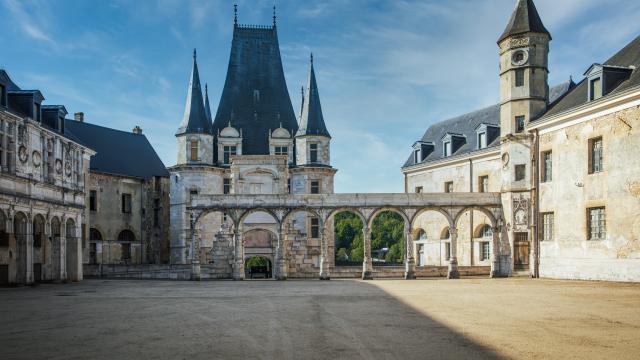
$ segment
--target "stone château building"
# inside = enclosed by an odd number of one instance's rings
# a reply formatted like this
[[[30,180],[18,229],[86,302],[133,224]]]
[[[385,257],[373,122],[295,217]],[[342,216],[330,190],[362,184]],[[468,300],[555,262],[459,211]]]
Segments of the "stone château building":
[[[206,85],[203,96],[195,50],[184,115],[176,133],[177,145],[177,164],[169,169],[171,177],[171,263],[176,264],[190,264],[194,259],[205,266],[210,278],[244,278],[244,261],[258,255],[268,260],[271,274],[276,278],[316,276],[320,260],[319,219],[304,213],[298,214],[282,228],[278,227],[272,215],[265,211],[257,211],[244,218],[238,229],[232,229],[231,221],[226,221],[226,214],[210,213],[196,231],[197,237],[190,237],[191,219],[187,209],[193,197],[220,194],[322,194],[333,193],[333,178],[336,171],[330,163],[330,135],[326,127],[322,113],[312,57],[299,116],[295,114],[285,81],[278,40],[276,20],[269,26],[239,25],[236,16],[226,79],[216,113],[212,117]]]
[[[544,26],[532,0],[519,0],[504,32],[498,39],[500,66],[500,104],[437,123],[429,127],[422,138],[414,143],[412,152],[402,168],[406,192],[500,192],[502,197],[503,223],[498,230],[508,238],[509,248],[497,249],[501,256],[501,263],[513,271],[537,276],[557,278],[640,281],[640,163],[633,155],[640,146],[640,36],[635,39],[607,61],[585,66],[584,78],[577,84],[570,80],[553,88],[548,85],[548,59],[551,34]],[[415,235],[415,251],[418,265],[435,265],[455,260],[467,265],[482,264],[490,259],[494,250],[490,239],[492,230],[483,214],[477,211],[468,211],[462,225],[458,229],[458,249],[450,249],[448,224],[435,214],[425,215],[420,219],[420,229]]]
[[[82,279],[82,246],[88,219],[85,214],[85,197],[90,157],[95,152],[65,129],[65,118],[67,111],[62,105],[43,105],[44,97],[38,90],[23,90],[12,81],[4,70],[0,70],[0,285],[13,284],[29,284],[42,281],[78,281]]]

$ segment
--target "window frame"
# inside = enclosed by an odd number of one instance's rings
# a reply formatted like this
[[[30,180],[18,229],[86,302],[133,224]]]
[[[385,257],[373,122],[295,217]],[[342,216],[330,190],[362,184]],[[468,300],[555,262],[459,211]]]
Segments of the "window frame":
[[[310,181],[310,194],[320,194],[320,181],[318,180],[314,180]]]
[[[319,148],[318,143],[309,143],[309,163],[318,163],[318,156]]]
[[[450,241],[445,241],[445,255],[446,261],[450,261],[451,257],[451,245]]]
[[[131,214],[132,212],[132,194],[128,193],[122,193],[121,196],[121,212],[124,214]]]
[[[190,140],[190,161],[199,161],[199,157],[198,140]]]
[[[602,79],[600,76],[589,80],[589,100],[592,101],[600,99],[604,94],[603,93],[602,83]],[[596,89],[598,90],[597,92],[599,96],[596,96]]]
[[[480,193],[484,193],[489,192],[489,176],[487,175],[483,175],[478,177],[478,192]],[[486,184],[485,182],[486,179]]]
[[[423,193],[423,186],[418,186],[416,187],[415,188],[415,193]]]
[[[482,131],[477,133],[477,139],[478,143],[477,145],[478,149],[484,149],[488,147],[488,143],[487,138],[488,136],[486,131]]]
[[[97,211],[97,206],[98,208],[97,201],[97,190],[90,190],[89,193],[89,210],[95,212]]]
[[[551,149],[547,151],[542,151],[540,159],[541,159],[540,164],[541,167],[540,172],[541,182],[544,183],[553,182],[553,153]]]
[[[223,194],[226,195],[231,194],[231,179],[229,178],[223,178]]]
[[[288,146],[275,146],[274,149],[274,155],[288,155]]]
[[[514,165],[514,181],[525,181],[526,179],[526,164],[518,164]],[[522,169],[520,174],[519,169]]]
[[[451,156],[452,148],[452,142],[450,141],[444,141],[443,144],[443,157],[447,157]]]
[[[444,183],[445,189],[445,193],[453,193],[454,191],[454,182],[452,181],[448,181]]]
[[[539,215],[542,219],[541,225],[542,224],[540,236],[540,241],[553,241],[555,237],[554,235],[555,229],[555,221],[554,212],[544,212]]]
[[[309,237],[315,239],[319,238],[320,236],[319,218],[317,217],[311,217],[310,220],[310,231]]]
[[[515,133],[523,133],[525,130],[525,116],[523,115],[516,115],[514,121],[515,126],[514,127]]]
[[[480,261],[486,261],[491,259],[491,253],[490,242],[488,241],[482,241],[479,243],[480,245],[479,253],[480,257]]]
[[[604,172],[604,147],[603,136],[593,138],[589,139],[588,146],[589,155],[588,166],[588,174],[595,174]],[[596,153],[596,148],[598,149],[597,154]],[[599,146],[595,146],[599,144]]]
[[[606,239],[606,206],[587,207],[587,239],[590,241],[600,241]],[[599,223],[594,226],[593,222],[594,220],[593,212],[596,212],[597,219],[594,219]],[[594,228],[598,229],[594,233]]]
[[[523,87],[525,84],[525,70],[521,68],[515,70],[514,80],[515,84],[515,87]]]
[[[231,156],[236,155],[237,155],[237,146],[233,145],[224,145],[223,148],[223,165],[230,165],[231,163]]]

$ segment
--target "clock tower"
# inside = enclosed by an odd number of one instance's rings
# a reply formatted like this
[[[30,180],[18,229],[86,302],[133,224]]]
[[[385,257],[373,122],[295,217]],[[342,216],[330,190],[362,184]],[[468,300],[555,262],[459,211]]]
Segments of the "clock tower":
[[[533,254],[535,250],[532,241],[534,232],[531,209],[531,191],[535,182],[532,176],[532,135],[527,132],[527,125],[546,111],[549,97],[548,78],[548,55],[551,36],[543,24],[532,0],[518,0],[515,8],[505,30],[498,41],[500,60],[500,114],[502,173],[502,198],[504,215],[503,234],[509,237],[512,253],[512,264],[500,264],[500,268],[534,274]]]

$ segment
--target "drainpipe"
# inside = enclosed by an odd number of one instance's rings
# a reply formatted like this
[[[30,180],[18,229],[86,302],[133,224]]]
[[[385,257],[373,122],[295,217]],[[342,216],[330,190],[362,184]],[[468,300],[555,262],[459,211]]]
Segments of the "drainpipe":
[[[539,278],[539,258],[540,256],[539,251],[540,247],[539,240],[539,203],[539,188],[540,184],[539,173],[539,138],[538,129],[531,130],[533,137],[533,152],[531,168],[531,174],[534,185],[531,190],[532,212],[533,223],[532,228],[534,252],[534,271],[531,277]]]

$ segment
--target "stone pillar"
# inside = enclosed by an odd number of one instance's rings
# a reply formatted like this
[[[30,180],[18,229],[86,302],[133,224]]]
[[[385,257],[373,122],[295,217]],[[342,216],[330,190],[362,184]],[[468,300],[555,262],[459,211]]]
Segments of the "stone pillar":
[[[25,284],[34,284],[33,261],[33,241],[34,243],[33,234],[33,220],[30,215],[27,220],[26,227],[26,234],[25,243],[26,248],[25,255],[26,255]]]
[[[413,242],[411,238],[411,229],[409,226],[405,226],[405,232],[404,230],[405,240],[405,272],[404,277],[408,280],[415,279],[415,262],[413,253]]]
[[[458,228],[450,228],[450,252],[451,252],[449,261],[448,276],[449,279],[458,279],[459,277],[457,257],[457,246]]]
[[[373,280],[373,269],[371,253],[371,232],[369,228],[365,225],[363,228],[363,238],[364,256],[362,278],[364,280]]]
[[[67,217],[61,217],[60,234],[60,249],[59,247],[60,253],[59,259],[60,263],[60,280],[64,282],[67,280],[66,259],[66,253],[67,231],[66,223]]]
[[[234,237],[234,255],[233,278],[235,280],[244,280],[245,273],[244,272],[244,253],[243,240],[240,231],[236,228],[233,235]]]
[[[285,257],[284,242],[284,234],[282,228],[278,228],[277,238],[275,266],[276,273],[275,276],[276,280],[287,280],[287,273]]]
[[[330,270],[328,248],[328,237],[325,233],[325,227],[322,223],[320,230],[321,252],[320,265],[320,269],[319,280],[330,280]]]
[[[491,270],[491,278],[501,277],[500,266],[500,245],[499,241],[500,235],[500,229],[497,227],[493,227],[492,230],[493,235],[492,236],[492,252],[491,257],[492,255]]]
[[[199,234],[196,233],[195,224],[195,215],[192,213],[190,217],[190,224],[191,246],[191,267],[190,280],[195,281],[199,281],[201,278],[200,255],[200,241]]]

